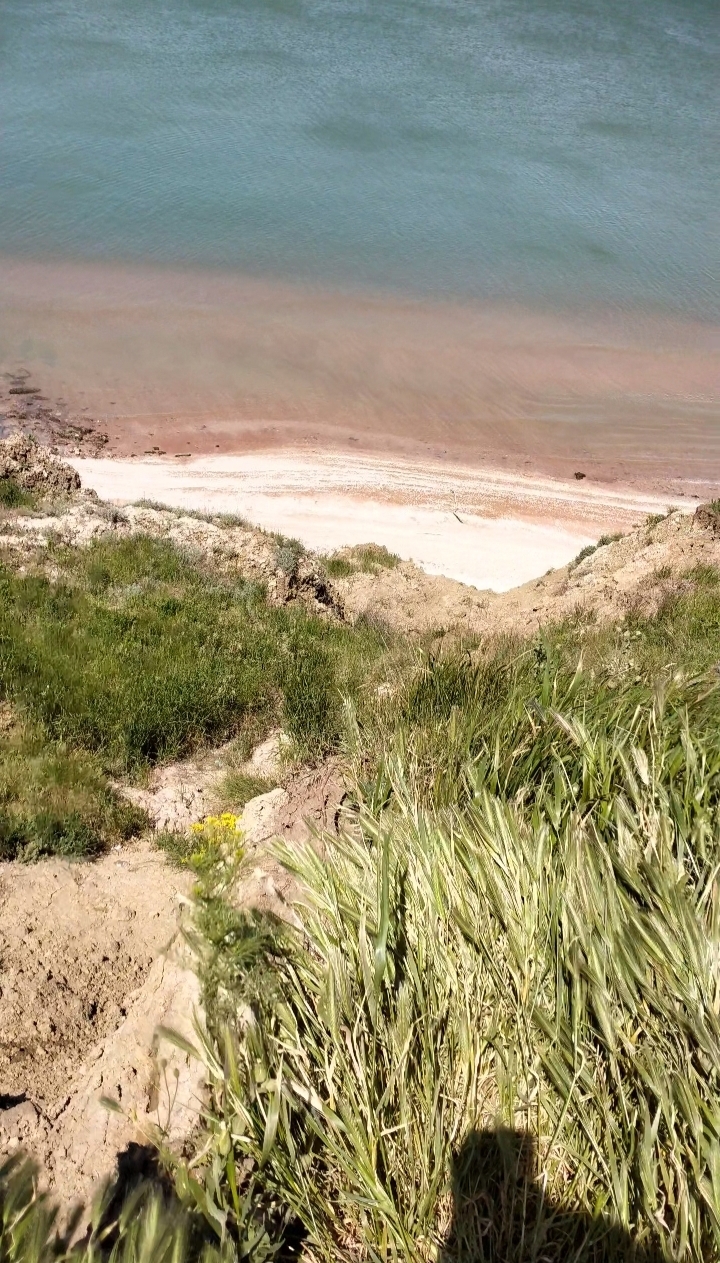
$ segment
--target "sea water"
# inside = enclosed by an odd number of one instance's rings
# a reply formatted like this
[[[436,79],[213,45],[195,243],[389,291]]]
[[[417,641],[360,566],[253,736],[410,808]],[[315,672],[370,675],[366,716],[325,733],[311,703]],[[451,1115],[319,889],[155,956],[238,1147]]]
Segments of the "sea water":
[[[597,304],[714,319],[720,314],[718,279],[720,16],[717,0],[269,0],[0,0],[0,253],[6,257],[129,261],[231,269],[258,277],[560,308]]]

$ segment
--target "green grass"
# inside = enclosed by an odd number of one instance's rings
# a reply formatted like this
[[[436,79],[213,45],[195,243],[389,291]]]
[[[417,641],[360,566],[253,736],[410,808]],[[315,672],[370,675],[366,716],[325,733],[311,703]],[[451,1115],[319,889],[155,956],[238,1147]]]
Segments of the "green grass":
[[[341,555],[332,555],[324,559],[323,564],[327,574],[332,578],[345,578],[357,573],[378,573],[383,569],[395,569],[400,562],[400,556],[389,552],[385,546],[371,544],[345,549]]]
[[[158,501],[143,498],[133,503],[135,507],[168,513],[176,517],[188,517],[208,522],[214,525],[227,528],[238,527],[250,528],[250,524],[246,519],[236,514],[219,512],[209,513],[191,509],[174,507]]]
[[[51,748],[92,753],[93,765],[112,775],[136,776],[153,763],[183,757],[204,744],[223,741],[247,730],[260,737],[272,727],[284,726],[302,755],[316,757],[339,740],[343,719],[342,694],[360,695],[373,660],[383,652],[383,638],[369,627],[358,631],[306,615],[302,610],[268,607],[260,586],[221,579],[209,569],[200,570],[170,543],[140,536],[125,540],[101,540],[86,550],[55,549],[51,558],[61,577],[0,569],[0,694]]]
[[[268,791],[273,788],[273,782],[257,776],[249,775],[242,771],[230,769],[221,779],[214,791],[215,811],[231,811],[238,814],[251,799]]]
[[[274,534],[273,537],[276,543],[275,565],[289,578],[294,577],[297,571],[300,559],[304,556],[306,551],[304,547],[297,539],[285,537],[279,534]]]
[[[202,1140],[192,1161],[170,1160],[180,1201],[216,1226],[224,1248],[259,1262],[290,1224],[312,1263],[543,1263],[677,1260],[716,1263],[720,1251],[720,575],[706,566],[647,585],[659,608],[648,618],[642,598],[615,627],[577,615],[531,639],[507,638],[409,660],[368,627],[349,628],[266,606],[261,590],[197,569],[172,546],[141,538],[51,556],[63,580],[3,571],[0,580],[0,678],[21,760],[77,759],[71,793],[105,791],[105,769],[140,772],[150,761],[210,741],[282,724],[306,755],[344,745],[358,827],[338,838],[277,846],[276,854],[302,886],[295,927],[237,909],[229,857],[213,852],[197,871],[196,920],[208,1028],[201,1047],[213,1088]],[[0,1257],[49,1259],[51,1229],[11,1236],[12,1173],[0,1187]],[[172,1219],[139,1255],[140,1217],[129,1209],[127,1259],[158,1257],[180,1229]],[[228,807],[257,788],[231,767]],[[191,843],[171,834],[158,840],[181,863]],[[21,769],[6,796],[12,806],[31,790]],[[16,1222],[46,1223],[35,1195]],[[389,695],[376,694],[392,660],[397,664]],[[40,772],[36,810],[55,773]],[[171,1258],[195,1259],[184,1235]]]
[[[665,513],[661,513],[648,515],[645,525],[652,528],[668,518],[673,511],[673,508],[668,508]]]
[[[718,871],[720,862],[720,596],[716,571],[691,571],[651,619],[633,613],[617,628],[600,628],[576,618],[529,643],[502,641],[479,655],[428,659],[355,737],[356,796],[362,832],[329,840],[321,856],[313,845],[280,845],[278,855],[303,883],[297,931],[236,912],[224,899],[228,871],[207,874],[199,892],[198,925],[209,948],[203,976],[211,1030],[204,1052],[215,1087],[208,1151],[226,1172],[213,1186],[218,1208],[232,1216],[226,1136],[233,1135],[233,1163],[251,1162],[265,1196],[282,1199],[306,1231],[308,1257],[320,1260],[474,1261],[720,1259],[720,1068]]]
[[[35,859],[48,853],[70,856],[91,855],[138,832],[145,823],[144,814],[121,798],[109,785],[98,761],[90,753],[69,749],[65,744],[49,742],[37,730],[15,726],[0,732],[0,859]]]
[[[34,508],[36,504],[36,497],[30,492],[21,487],[15,480],[9,477],[0,478],[0,508],[12,509],[27,508]]]
[[[352,565],[351,562],[344,557],[335,557],[331,556],[324,560],[323,564],[327,574],[331,578],[343,578],[348,577],[358,572],[358,567]]]

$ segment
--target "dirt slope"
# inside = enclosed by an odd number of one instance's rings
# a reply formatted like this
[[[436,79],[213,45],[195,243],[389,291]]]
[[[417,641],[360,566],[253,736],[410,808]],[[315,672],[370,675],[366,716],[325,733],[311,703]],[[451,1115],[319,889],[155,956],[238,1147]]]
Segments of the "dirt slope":
[[[462,632],[472,636],[505,632],[531,634],[545,622],[559,620],[579,609],[594,611],[601,620],[619,619],[635,604],[649,611],[656,607],[668,583],[696,565],[720,566],[720,515],[702,505],[693,515],[678,511],[639,527],[618,540],[599,547],[589,556],[501,595],[468,588],[449,579],[425,575],[410,563],[334,581],[348,619],[355,620],[361,617],[380,620],[400,632],[415,634],[443,631]]]

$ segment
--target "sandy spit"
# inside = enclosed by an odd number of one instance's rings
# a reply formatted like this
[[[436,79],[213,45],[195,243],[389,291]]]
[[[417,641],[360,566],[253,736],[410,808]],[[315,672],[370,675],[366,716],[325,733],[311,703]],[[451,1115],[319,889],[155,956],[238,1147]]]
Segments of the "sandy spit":
[[[480,588],[504,591],[568,562],[586,543],[594,542],[603,532],[628,529],[651,513],[664,512],[669,504],[655,496],[590,484],[425,463],[333,453],[270,452],[218,457],[110,460],[81,458],[71,460],[85,484],[103,498],[120,504],[147,498],[180,508],[239,514],[255,525],[300,539],[306,546],[322,552],[373,541],[416,563],[429,573],[440,573]]]

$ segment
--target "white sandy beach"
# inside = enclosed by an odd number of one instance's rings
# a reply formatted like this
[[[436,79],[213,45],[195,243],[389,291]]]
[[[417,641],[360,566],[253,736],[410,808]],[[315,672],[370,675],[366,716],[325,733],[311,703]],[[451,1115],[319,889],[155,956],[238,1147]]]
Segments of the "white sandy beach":
[[[328,452],[311,456],[294,452],[271,452],[192,459],[73,459],[85,486],[95,489],[102,498],[121,504],[149,498],[179,508],[239,514],[255,525],[300,539],[306,546],[322,552],[373,541],[416,563],[429,573],[440,573],[480,588],[504,591],[567,562],[584,546],[606,531],[627,529],[648,514],[666,511],[667,501],[628,490],[490,471]]]

